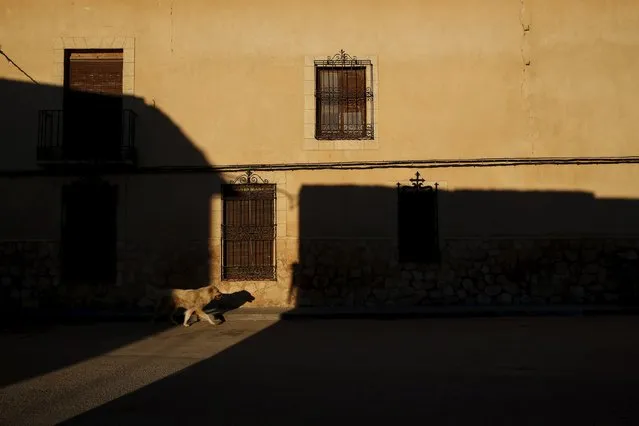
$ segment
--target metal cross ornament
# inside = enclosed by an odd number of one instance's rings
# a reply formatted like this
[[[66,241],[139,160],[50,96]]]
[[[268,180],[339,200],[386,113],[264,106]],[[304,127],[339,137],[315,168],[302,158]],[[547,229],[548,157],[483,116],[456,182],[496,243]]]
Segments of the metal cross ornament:
[[[425,182],[425,179],[421,178],[421,176],[419,172],[416,172],[416,177],[414,178],[409,179],[409,180],[415,188],[421,188],[423,183]]]

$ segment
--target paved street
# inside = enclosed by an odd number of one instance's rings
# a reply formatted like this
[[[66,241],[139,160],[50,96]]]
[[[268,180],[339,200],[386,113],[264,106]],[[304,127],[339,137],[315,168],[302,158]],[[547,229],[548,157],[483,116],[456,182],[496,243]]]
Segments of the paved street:
[[[200,322],[187,329],[140,322],[57,326],[4,331],[0,336],[2,371],[0,375],[0,425],[43,425],[66,421],[70,424],[103,425],[180,424],[199,422],[216,425],[414,424],[449,425],[638,425],[639,417],[639,317],[619,317],[430,319],[422,320],[309,320],[305,321],[231,320],[216,328]]]

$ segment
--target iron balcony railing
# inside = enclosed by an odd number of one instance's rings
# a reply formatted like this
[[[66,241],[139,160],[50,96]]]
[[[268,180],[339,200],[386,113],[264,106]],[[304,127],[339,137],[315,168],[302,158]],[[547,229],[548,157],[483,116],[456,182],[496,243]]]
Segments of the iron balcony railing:
[[[38,127],[37,159],[40,164],[79,163],[91,163],[134,164],[138,161],[135,147],[136,115],[132,110],[125,109],[112,111],[100,110],[79,110],[75,111],[55,110],[39,110]]]

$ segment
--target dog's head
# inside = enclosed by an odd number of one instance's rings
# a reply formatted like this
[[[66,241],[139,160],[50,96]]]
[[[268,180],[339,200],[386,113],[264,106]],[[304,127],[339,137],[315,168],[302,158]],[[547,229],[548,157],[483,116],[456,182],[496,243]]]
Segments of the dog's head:
[[[212,300],[219,300],[222,296],[222,294],[216,286],[211,285],[208,289],[209,293],[210,296]]]

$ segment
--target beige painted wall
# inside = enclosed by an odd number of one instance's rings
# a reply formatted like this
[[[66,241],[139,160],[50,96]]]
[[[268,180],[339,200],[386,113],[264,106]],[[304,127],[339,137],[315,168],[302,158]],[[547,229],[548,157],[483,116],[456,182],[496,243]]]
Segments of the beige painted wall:
[[[245,0],[230,2],[153,0],[96,2],[87,0],[46,2],[30,0],[5,0],[0,15],[0,41],[3,50],[39,82],[59,83],[58,55],[60,47],[121,45],[130,48],[127,75],[135,74],[127,89],[165,112],[205,154],[211,164],[295,162],[565,155],[632,155],[634,141],[639,129],[634,100],[637,92],[639,7],[630,2],[523,0],[455,0],[450,2],[407,0],[392,3],[330,0],[319,3],[285,0],[274,3]],[[304,57],[335,54],[340,48],[355,56],[375,56],[379,85],[376,97],[379,121],[376,150],[304,150]],[[3,60],[0,64],[1,78],[21,79],[25,77]],[[149,153],[142,163],[160,162]]]

